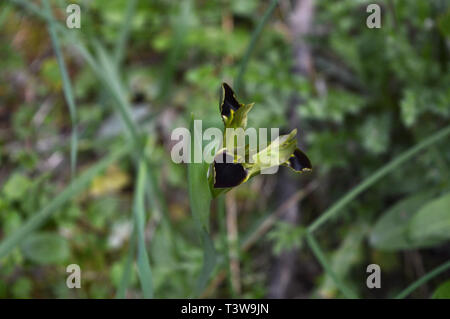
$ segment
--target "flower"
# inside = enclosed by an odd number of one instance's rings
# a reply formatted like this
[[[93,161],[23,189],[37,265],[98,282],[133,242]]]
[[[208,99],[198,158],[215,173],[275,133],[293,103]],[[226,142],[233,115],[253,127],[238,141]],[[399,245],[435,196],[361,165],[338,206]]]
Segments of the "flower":
[[[247,105],[239,103],[233,90],[227,83],[223,83],[222,86],[220,102],[220,111],[225,128],[225,132],[223,140],[223,147],[217,151],[208,173],[209,185],[213,198],[249,180],[250,178],[259,174],[264,170],[272,169],[282,165],[289,167],[297,172],[304,172],[312,169],[311,163],[306,154],[297,147],[296,133],[296,129],[292,130],[289,134],[279,136],[266,147],[258,152],[247,144],[243,146],[235,143],[235,136],[238,141],[240,136],[245,142],[245,131],[247,124],[247,116],[254,104],[252,103]],[[231,131],[227,129],[234,129],[232,137],[228,133]]]

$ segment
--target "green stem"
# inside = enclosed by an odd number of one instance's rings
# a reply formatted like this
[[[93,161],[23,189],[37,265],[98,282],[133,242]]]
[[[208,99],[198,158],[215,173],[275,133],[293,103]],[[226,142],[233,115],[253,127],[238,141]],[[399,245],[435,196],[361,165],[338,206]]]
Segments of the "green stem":
[[[412,284],[399,293],[395,298],[396,299],[403,299],[415,290],[424,284],[428,281],[450,268],[450,260],[439,266],[430,272],[426,274],[420,278]]]
[[[238,74],[234,82],[234,87],[236,94],[237,94],[241,86],[243,77],[246,71],[247,66],[251,55],[254,49],[259,36],[268,20],[272,14],[278,4],[278,0],[272,0],[265,12],[261,20],[255,29],[252,34],[251,39],[243,58],[239,68]]]
[[[398,156],[378,170],[355,187],[323,213],[319,218],[308,227],[308,231],[312,233],[316,230],[331,218],[335,216],[339,212],[349,203],[361,193],[389,173],[421,151],[443,139],[450,134],[450,126],[447,126],[439,131]]]
[[[306,232],[306,239],[309,246],[316,257],[317,258],[327,274],[332,278],[339,290],[343,293],[345,297],[351,299],[355,299],[359,297],[349,288],[341,281],[333,271],[324,254],[320,248],[317,242],[311,233]]]

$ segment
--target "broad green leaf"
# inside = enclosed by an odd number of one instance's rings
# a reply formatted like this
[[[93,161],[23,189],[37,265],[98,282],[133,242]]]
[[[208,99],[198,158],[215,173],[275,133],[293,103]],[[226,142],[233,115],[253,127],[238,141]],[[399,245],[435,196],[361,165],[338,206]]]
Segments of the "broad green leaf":
[[[409,228],[409,237],[416,242],[435,244],[450,239],[450,192],[440,197],[429,202],[421,208],[417,214],[411,220]]]
[[[433,299],[450,299],[450,280],[448,280],[446,281],[440,285],[438,287],[435,291],[432,296]]]
[[[425,194],[414,195],[398,202],[382,215],[377,222],[370,235],[370,243],[372,246],[381,250],[393,250],[410,249],[420,247],[424,243],[412,241],[412,240],[408,235],[408,226],[411,219],[421,206],[431,197],[432,193],[423,193]]]
[[[41,264],[49,264],[63,262],[68,258],[70,254],[70,250],[68,242],[65,238],[55,233],[40,232],[42,233],[38,233],[32,234],[26,238],[21,247],[25,257],[36,263]]]

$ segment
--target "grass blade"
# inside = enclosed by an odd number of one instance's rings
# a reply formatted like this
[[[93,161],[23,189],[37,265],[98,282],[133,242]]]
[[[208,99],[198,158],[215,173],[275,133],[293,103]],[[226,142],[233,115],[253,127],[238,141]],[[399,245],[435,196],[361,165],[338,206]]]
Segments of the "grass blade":
[[[439,131],[398,156],[372,174],[351,190],[322,214],[319,218],[308,227],[308,232],[313,232],[326,222],[328,220],[336,215],[349,203],[361,193],[367,189],[376,182],[418,153],[428,147],[438,142],[449,135],[450,135],[450,126],[447,126]]]
[[[54,19],[49,2],[48,0],[43,1],[45,11],[48,17],[49,18],[47,22],[50,35],[55,53],[58,63],[61,75],[63,84],[63,88],[65,99],[68,105],[71,121],[72,128],[71,139],[71,176],[74,177],[76,168],[78,143],[77,128],[77,115],[75,102],[74,97],[72,90],[72,86],[62,52],[58,37],[56,31]]]
[[[313,235],[308,232],[306,234],[306,239],[309,246],[320,263],[326,272],[332,279],[336,285],[343,294],[347,298],[353,299],[358,298],[356,294],[342,282],[340,278],[338,278],[332,269],[325,256],[319,246]]]
[[[248,63],[251,55],[256,45],[256,43],[265,25],[268,21],[273,12],[278,4],[278,0],[272,0],[265,12],[261,20],[253,32],[251,38],[250,42],[247,48],[239,68],[238,74],[234,82],[234,89],[237,94],[241,86],[244,74],[245,74]]]
[[[406,288],[395,297],[395,299],[402,299],[406,297],[415,290],[424,284],[428,281],[437,276],[443,272],[449,269],[450,269],[450,261],[448,261],[433,270],[423,276]]]
[[[138,150],[141,150],[141,144],[139,129],[133,120],[131,114],[131,107],[125,95],[116,66],[111,58],[100,44],[96,43],[95,46],[97,51],[98,61],[101,64],[94,69],[99,77],[107,87],[109,92],[116,101],[116,110],[122,119],[129,134],[132,139],[137,145]]]
[[[130,152],[130,148],[128,145],[121,148],[121,149],[110,154],[80,175],[75,179],[60,193],[44,208],[37,212],[30,218],[16,231],[11,235],[0,242],[0,259],[5,256],[29,234],[37,229],[44,224],[44,222],[56,212],[60,207],[87,187],[93,178],[100,173],[114,162],[126,155]]]
[[[191,9],[192,5],[191,0],[186,0],[184,1],[177,2],[178,12],[177,17],[174,22],[174,35],[171,44],[171,49],[168,53],[160,79],[159,86],[158,99],[162,101],[166,99],[171,87],[176,67],[176,63],[180,60],[186,37],[189,26],[189,21],[191,13]]]
[[[204,259],[200,276],[197,281],[194,295],[198,296],[202,293],[206,286],[216,265],[216,253],[213,240],[211,238],[208,232],[203,228],[201,231],[201,237],[203,248],[204,253],[203,258]]]
[[[137,4],[137,0],[130,0],[127,4],[127,8],[123,24],[121,28],[121,32],[118,41],[116,45],[114,54],[114,58],[117,68],[119,68],[121,62],[122,62],[124,55],[126,44],[128,39],[129,33],[131,26],[131,22],[134,15]]]
[[[136,240],[136,233],[134,228],[133,231],[131,235],[131,239],[129,245],[129,250],[126,258],[124,264],[122,277],[117,290],[116,295],[116,299],[124,299],[126,296],[126,292],[131,278],[133,261],[134,261]]]
[[[137,268],[143,294],[145,298],[153,298],[152,274],[151,270],[145,242],[145,192],[147,176],[147,167],[143,159],[139,164],[138,174],[135,193],[134,204],[134,211],[135,225],[137,240]]]

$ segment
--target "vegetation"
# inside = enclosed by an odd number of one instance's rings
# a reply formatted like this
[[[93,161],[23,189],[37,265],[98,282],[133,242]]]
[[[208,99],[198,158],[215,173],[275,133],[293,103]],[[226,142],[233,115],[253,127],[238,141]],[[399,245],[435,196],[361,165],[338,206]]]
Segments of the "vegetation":
[[[450,258],[450,6],[446,0],[380,0],[383,24],[378,30],[366,27],[366,6],[373,1],[313,0],[314,8],[299,5],[310,1],[275,1],[237,0],[217,1],[183,0],[126,1],[6,0],[0,2],[0,282],[0,298],[183,298],[188,297],[391,298],[395,297],[450,298]],[[224,128],[219,108],[221,82],[231,83],[241,101],[256,102],[248,118],[247,127],[279,128],[286,133],[297,129],[298,144],[311,160],[313,171],[299,175],[282,166],[278,174],[257,176],[213,199],[207,176],[208,164],[175,164],[170,158],[172,129],[179,127],[193,128],[193,119],[201,119],[204,127]],[[66,288],[66,266],[77,263],[82,269],[82,289]],[[66,28],[66,8],[72,2],[81,6],[81,29]],[[366,285],[368,264],[379,264],[382,272],[381,289],[369,289]],[[200,147],[201,140],[192,140],[191,147]],[[281,271],[290,279],[284,287]]]

